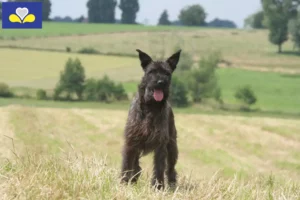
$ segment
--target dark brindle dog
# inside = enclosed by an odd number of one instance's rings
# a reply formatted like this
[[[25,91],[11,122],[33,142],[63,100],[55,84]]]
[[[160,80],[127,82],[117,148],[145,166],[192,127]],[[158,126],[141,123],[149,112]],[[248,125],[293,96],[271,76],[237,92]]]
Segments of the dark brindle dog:
[[[122,175],[122,182],[136,182],[140,176],[141,168],[139,165],[139,159],[141,155],[145,155],[153,151],[154,151],[154,170],[152,182],[152,185],[160,189],[164,188],[164,175],[165,171],[170,186],[176,186],[176,173],[175,166],[178,158],[177,135],[172,108],[168,102],[169,90],[172,75],[179,61],[181,51],[179,51],[163,62],[161,61],[153,61],[149,55],[137,49],[141,65],[144,71],[144,75],[140,84],[138,93],[132,103],[129,113],[124,134],[125,138],[125,142],[123,150]]]

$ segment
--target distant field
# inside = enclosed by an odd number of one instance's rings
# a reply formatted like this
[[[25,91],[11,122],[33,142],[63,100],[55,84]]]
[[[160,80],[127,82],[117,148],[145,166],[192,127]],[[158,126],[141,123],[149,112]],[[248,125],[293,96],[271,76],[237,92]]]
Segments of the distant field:
[[[264,72],[252,71],[240,69],[220,68],[217,72],[219,79],[219,84],[222,90],[222,94],[223,98],[226,103],[235,104],[240,104],[234,97],[236,91],[239,86],[250,85],[253,89],[258,99],[258,101],[254,107],[264,110],[271,111],[277,111],[293,113],[300,113],[300,96],[299,92],[300,86],[300,75],[292,75],[270,72]],[[126,82],[125,86],[128,92],[132,92],[136,91],[137,86],[137,82]]]
[[[145,200],[150,194],[155,199],[170,199],[175,196],[186,199],[197,199],[200,195],[205,199],[213,199],[217,196],[227,199],[268,199],[271,195],[275,200],[283,196],[289,199],[298,199],[300,195],[299,188],[300,151],[299,120],[263,118],[257,117],[250,118],[246,117],[208,115],[176,114],[176,121],[178,132],[178,143],[180,152],[177,166],[180,184],[177,192],[152,193],[148,185],[152,167],[152,156],[143,157],[141,165],[144,171],[140,181],[137,186],[123,187],[118,183],[118,177],[121,161],[122,136],[127,112],[120,110],[107,110],[35,108],[19,106],[0,107],[0,135],[6,135],[0,142],[0,162],[4,167],[0,169],[0,196],[16,198],[25,193],[28,198],[35,199],[47,198],[56,199],[74,199],[96,197],[96,199],[110,199],[114,196],[118,199],[140,199],[142,194]],[[20,158],[15,158],[10,149],[14,151]],[[11,138],[14,142],[13,149]]]
[[[60,71],[63,70],[65,63],[69,57],[73,58],[78,57],[82,62],[86,70],[87,77],[93,77],[100,78],[106,74],[116,81],[125,83],[126,91],[132,94],[137,90],[137,82],[141,79],[142,73],[138,58],[132,58],[108,56],[71,54],[63,53],[47,52],[8,50],[0,49],[0,54],[6,58],[0,60],[0,80],[7,83],[11,86],[18,87],[42,88],[47,89],[53,89],[59,78]],[[300,113],[300,95],[299,91],[300,79],[300,75],[286,75],[277,73],[265,72],[258,72],[239,69],[221,68],[218,71],[224,102],[235,104],[239,103],[234,99],[234,94],[238,86],[242,86],[248,84],[252,86],[258,99],[256,107],[264,110],[285,112]]]
[[[170,27],[169,31],[164,31],[164,27],[141,27],[137,26],[134,30],[128,27],[128,31],[121,33],[115,29],[119,27],[115,25],[107,25],[107,28],[111,26],[112,30],[103,27],[103,31],[99,31],[95,34],[64,36],[41,38],[18,39],[1,41],[1,46],[26,47],[32,48],[65,51],[68,46],[74,52],[86,47],[93,48],[102,53],[109,53],[129,55],[136,55],[135,49],[139,48],[147,52],[152,56],[157,57],[166,57],[174,53],[176,47],[179,46],[186,52],[193,56],[196,60],[214,51],[220,51],[225,62],[224,67],[244,68],[259,71],[270,71],[294,73],[300,73],[300,56],[292,54],[293,46],[291,41],[286,42],[283,46],[285,53],[280,55],[276,53],[277,47],[268,41],[268,30],[253,30],[253,31],[229,29],[211,29],[201,28],[197,29],[179,28]],[[80,27],[80,25],[73,24],[69,26]],[[57,28],[62,25],[56,24]],[[86,31],[83,27],[81,31]],[[161,31],[151,31],[152,29]],[[98,25],[91,25],[92,27]],[[140,31],[135,30],[140,29]]]
[[[103,56],[86,55],[49,52],[28,51],[0,49],[0,56],[6,59],[0,59],[0,80],[6,82],[12,86],[23,86],[37,88],[53,89],[59,78],[59,73],[63,70],[68,58],[79,58],[86,70],[87,77],[101,77],[107,74],[116,80],[122,81],[135,80],[140,76],[142,70],[139,66],[139,63],[137,59],[123,57]]]
[[[261,72],[249,71],[238,69],[220,69],[218,73],[220,84],[225,101],[232,103],[237,103],[234,96],[236,89],[240,86],[246,85],[250,85],[253,89],[258,99],[257,105],[254,106],[264,110],[283,111],[295,113],[300,113],[300,96],[299,92],[300,80],[300,75],[288,75],[276,73],[266,72]]]
[[[67,23],[47,22],[43,22],[43,28],[38,30],[10,30],[6,29],[0,31],[0,39],[16,39],[20,38],[41,37],[57,36],[78,35],[92,34],[101,33],[124,32],[149,31],[161,31],[178,29],[178,27],[160,26],[159,27],[155,26],[132,25],[112,24],[98,24],[76,23]],[[2,24],[0,21],[0,27]],[[182,29],[188,29],[187,27]]]

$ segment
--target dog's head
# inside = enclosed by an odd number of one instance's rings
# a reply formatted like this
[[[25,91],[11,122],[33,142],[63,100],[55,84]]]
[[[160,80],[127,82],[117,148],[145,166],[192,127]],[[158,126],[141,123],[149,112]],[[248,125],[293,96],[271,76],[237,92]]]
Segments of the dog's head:
[[[141,84],[144,90],[144,98],[145,102],[155,102],[157,103],[166,101],[169,95],[169,89],[171,82],[172,73],[174,72],[179,61],[181,50],[174,54],[165,61],[153,61],[151,57],[145,53],[140,50],[137,50],[142,67],[144,71],[144,76]]]

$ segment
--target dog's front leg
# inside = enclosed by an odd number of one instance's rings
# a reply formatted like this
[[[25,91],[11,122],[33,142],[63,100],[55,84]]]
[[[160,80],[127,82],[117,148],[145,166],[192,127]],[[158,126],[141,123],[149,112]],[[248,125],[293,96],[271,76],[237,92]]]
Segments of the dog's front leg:
[[[156,186],[157,189],[164,189],[164,174],[166,166],[167,149],[165,145],[163,145],[161,146],[155,150],[154,157],[154,169],[152,182],[152,186]]]
[[[123,153],[122,170],[122,177],[121,182],[125,182],[128,183],[132,177],[135,169],[134,166],[134,164],[136,160],[138,157],[138,152],[136,148],[125,145],[123,149]]]

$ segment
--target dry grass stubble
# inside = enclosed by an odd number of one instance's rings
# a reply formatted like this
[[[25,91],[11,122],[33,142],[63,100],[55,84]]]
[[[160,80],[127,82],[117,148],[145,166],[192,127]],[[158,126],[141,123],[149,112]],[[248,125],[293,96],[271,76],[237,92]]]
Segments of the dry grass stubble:
[[[11,130],[18,141],[23,142],[24,148],[16,149],[18,157],[12,157],[8,160],[1,162],[0,173],[0,198],[5,199],[147,199],[274,199],[300,199],[299,174],[299,162],[300,140],[294,137],[298,133],[299,121],[290,119],[252,118],[245,117],[177,114],[176,119],[179,135],[180,158],[178,163],[179,179],[179,186],[176,191],[153,192],[149,185],[152,165],[151,156],[142,159],[142,166],[144,170],[140,182],[135,186],[124,186],[119,184],[120,153],[122,142],[122,133],[127,113],[123,111],[104,110],[32,108],[17,106],[12,106],[0,109],[1,116],[5,116],[6,122],[1,124],[0,130],[4,130],[7,124],[11,124]],[[289,135],[282,135],[281,129],[288,131]],[[265,127],[276,127],[266,131]]]

